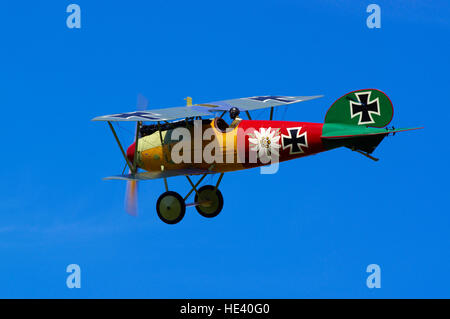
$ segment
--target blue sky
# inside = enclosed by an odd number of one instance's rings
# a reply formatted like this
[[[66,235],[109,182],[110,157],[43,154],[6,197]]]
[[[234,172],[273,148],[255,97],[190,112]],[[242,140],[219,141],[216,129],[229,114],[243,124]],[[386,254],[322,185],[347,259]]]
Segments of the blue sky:
[[[0,191],[0,298],[55,298],[348,298],[449,297],[450,239],[447,130],[448,121],[450,6],[448,1],[377,1],[381,8],[381,29],[366,28],[366,6],[372,2],[358,1],[200,1],[80,1],[83,28],[76,30],[65,27],[67,1],[23,2],[4,2],[0,11],[1,44],[0,103],[2,111],[1,133],[3,146]],[[149,98],[149,108],[183,105],[186,95],[199,102],[263,94],[307,95],[324,94],[324,98],[276,111],[276,119],[321,122],[331,102],[350,90],[374,87],[386,92],[393,102],[395,111],[393,123],[396,127],[424,126],[425,130],[403,133],[385,139],[373,155],[382,158],[377,164],[344,148],[283,164],[276,175],[260,175],[258,169],[226,174],[220,187],[225,199],[224,211],[214,220],[206,220],[189,208],[182,223],[170,227],[157,219],[155,202],[165,188],[160,180],[140,184],[139,218],[133,218],[123,212],[124,183],[101,181],[102,177],[120,173],[124,162],[106,125],[89,121],[94,116],[134,110],[138,92]],[[81,289],[67,289],[65,267],[73,263],[81,265]],[[373,263],[381,266],[381,289],[366,288],[366,266]],[[189,190],[185,178],[168,179],[170,188],[184,194]],[[124,125],[119,132],[125,144],[132,141],[132,127]],[[256,118],[268,118],[268,112],[257,112]]]

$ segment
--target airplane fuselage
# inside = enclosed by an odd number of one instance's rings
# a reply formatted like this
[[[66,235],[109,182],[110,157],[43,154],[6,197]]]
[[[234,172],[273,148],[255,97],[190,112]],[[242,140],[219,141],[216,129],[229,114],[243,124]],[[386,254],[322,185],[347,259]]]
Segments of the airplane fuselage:
[[[321,140],[323,123],[258,120],[241,120],[235,128],[220,128],[220,121],[216,117],[208,125],[199,121],[194,125],[185,127],[184,132],[190,135],[180,139],[180,133],[184,131],[171,130],[153,133],[138,140],[138,167],[148,171],[154,171],[189,168],[193,168],[218,172],[225,172],[251,168],[270,164],[276,162],[281,162],[322,152],[328,149]],[[135,143],[128,150],[128,156],[131,161],[134,157]],[[180,140],[184,141],[184,145],[180,145]]]

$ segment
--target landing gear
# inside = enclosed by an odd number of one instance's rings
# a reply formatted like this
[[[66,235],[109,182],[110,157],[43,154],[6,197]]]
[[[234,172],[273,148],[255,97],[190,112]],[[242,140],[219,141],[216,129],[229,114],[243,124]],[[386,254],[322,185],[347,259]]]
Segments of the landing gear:
[[[167,191],[161,195],[158,199],[156,206],[157,213],[160,219],[164,222],[168,224],[175,224],[181,221],[185,214],[186,207],[184,199],[177,193],[172,191]]]
[[[210,185],[206,185],[199,188],[195,196],[195,203],[199,203],[195,206],[200,215],[207,218],[211,218],[217,216],[221,212],[224,203],[222,193],[214,186]]]
[[[217,216],[222,210],[224,202],[222,195],[218,188],[224,174],[225,173],[221,173],[215,186],[211,185],[206,185],[196,189],[207,175],[205,174],[194,184],[189,176],[186,175],[186,177],[192,187],[192,188],[184,198],[177,193],[170,190],[169,192],[166,177],[164,180],[166,191],[158,199],[156,205],[157,214],[162,221],[168,224],[175,224],[181,221],[184,217],[187,206],[195,206],[197,210],[203,217],[210,218]],[[186,201],[193,192],[195,192],[195,199],[193,203],[186,204]]]
[[[196,208],[201,215],[205,217],[214,217],[218,215],[222,209],[223,205],[223,198],[221,193],[218,188],[224,174],[222,171],[215,187],[210,185],[204,186],[197,190],[197,188],[202,181],[207,175],[206,173],[194,184],[189,176],[185,175],[192,188],[184,198],[177,193],[169,190],[168,187],[167,178],[163,176],[166,191],[158,199],[156,205],[157,214],[162,221],[168,224],[176,224],[182,220],[185,214],[186,206],[196,206]],[[185,202],[190,195],[194,190],[196,194],[194,203],[186,205]],[[164,141],[162,136],[160,123],[158,120],[157,125],[159,133],[161,145],[164,151]],[[164,171],[164,166],[161,164],[161,171]],[[139,126],[138,124],[137,135],[138,136]],[[236,109],[238,115],[240,110]],[[163,150],[163,158],[165,157],[167,161]],[[136,146],[138,138],[136,136]],[[188,104],[190,103],[188,99]]]

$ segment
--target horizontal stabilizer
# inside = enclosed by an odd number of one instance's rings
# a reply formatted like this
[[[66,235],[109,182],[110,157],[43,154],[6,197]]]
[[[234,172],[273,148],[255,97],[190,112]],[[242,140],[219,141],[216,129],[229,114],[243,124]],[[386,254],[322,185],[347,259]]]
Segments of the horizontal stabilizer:
[[[372,153],[385,137],[390,134],[407,131],[420,129],[422,128],[406,128],[402,129],[386,128],[380,128],[368,127],[344,124],[325,123],[323,127],[321,139],[327,149],[331,149],[344,146],[353,150],[359,150],[368,154]]]
[[[341,124],[324,124],[323,132],[321,137],[328,139],[336,139],[354,137],[372,135],[388,134],[393,133],[415,130],[421,129],[424,127],[394,129],[396,128],[382,128],[364,127],[351,125]]]

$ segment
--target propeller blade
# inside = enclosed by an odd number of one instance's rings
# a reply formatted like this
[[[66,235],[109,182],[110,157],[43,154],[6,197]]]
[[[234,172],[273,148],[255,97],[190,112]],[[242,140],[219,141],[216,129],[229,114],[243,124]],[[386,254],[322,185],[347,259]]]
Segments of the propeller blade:
[[[138,213],[137,206],[137,194],[138,186],[137,181],[128,181],[127,184],[125,202],[125,209],[128,214],[133,216],[137,216],[137,211]]]
[[[143,111],[147,109],[148,105],[148,99],[144,96],[142,94],[138,94],[137,99],[137,110],[139,111]]]
[[[137,181],[128,181],[127,183],[125,199],[125,209],[128,214],[134,216],[138,216],[138,185]],[[142,94],[138,94],[137,101],[137,110],[142,111],[146,109],[148,105],[148,100]],[[131,174],[131,169],[128,173]],[[138,128],[136,125],[136,132]]]

